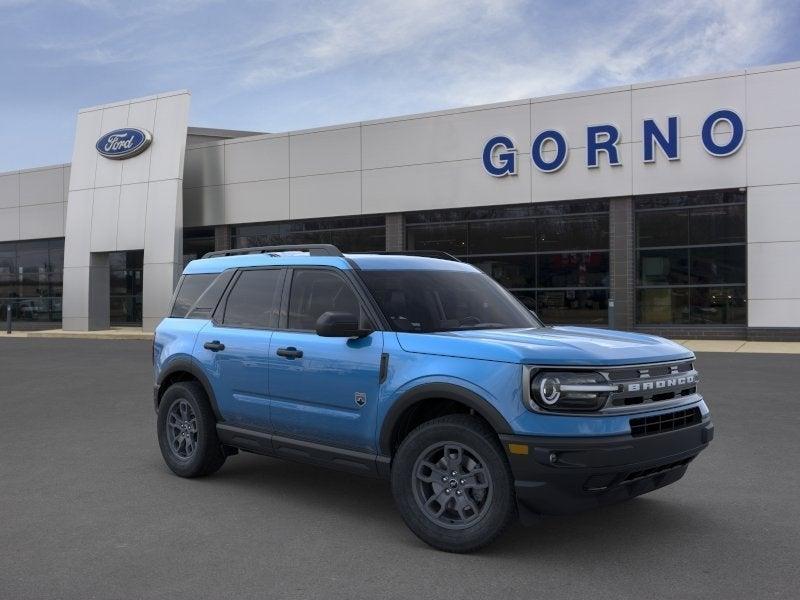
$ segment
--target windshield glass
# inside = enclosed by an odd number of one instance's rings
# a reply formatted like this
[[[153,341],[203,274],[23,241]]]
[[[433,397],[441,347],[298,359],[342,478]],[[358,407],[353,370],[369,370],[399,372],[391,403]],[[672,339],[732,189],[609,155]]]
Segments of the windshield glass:
[[[476,329],[529,328],[542,326],[535,317],[508,292],[488,276],[478,272],[471,272],[436,270],[365,270],[359,272],[390,324],[396,331],[425,333]]]

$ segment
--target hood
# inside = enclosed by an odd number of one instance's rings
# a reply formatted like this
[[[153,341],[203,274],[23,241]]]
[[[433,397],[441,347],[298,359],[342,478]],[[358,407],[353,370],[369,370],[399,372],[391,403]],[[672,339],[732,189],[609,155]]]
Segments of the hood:
[[[424,334],[414,333],[397,333],[402,348],[408,352],[526,364],[592,366],[607,366],[669,361],[694,357],[692,352],[676,343],[660,337],[643,334],[602,329],[577,327],[545,327],[525,329],[472,330]]]

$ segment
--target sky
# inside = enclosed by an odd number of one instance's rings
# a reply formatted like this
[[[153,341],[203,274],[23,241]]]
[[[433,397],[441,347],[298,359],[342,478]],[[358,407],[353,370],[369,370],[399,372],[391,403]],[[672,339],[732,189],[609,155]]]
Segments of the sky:
[[[629,1],[407,0],[293,1],[137,0],[0,0],[0,172],[70,161],[77,109],[181,88],[192,91],[190,126],[277,132],[662,79],[680,77],[800,60],[800,3],[795,0],[667,0]]]

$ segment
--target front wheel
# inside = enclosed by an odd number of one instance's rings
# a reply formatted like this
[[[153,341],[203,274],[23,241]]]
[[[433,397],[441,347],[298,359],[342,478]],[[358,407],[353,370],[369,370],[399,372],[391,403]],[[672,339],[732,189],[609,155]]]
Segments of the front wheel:
[[[511,471],[495,433],[476,417],[465,415],[451,415],[424,423],[409,434],[398,449],[392,467],[392,491],[402,517],[411,530],[421,539],[435,548],[450,552],[470,552],[489,544],[516,518],[516,504]]]

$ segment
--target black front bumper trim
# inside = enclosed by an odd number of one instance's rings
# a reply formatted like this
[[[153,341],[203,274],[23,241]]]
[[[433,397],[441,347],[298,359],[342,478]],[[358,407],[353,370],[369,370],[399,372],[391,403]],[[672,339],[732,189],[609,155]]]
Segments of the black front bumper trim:
[[[713,439],[713,424],[707,416],[701,423],[679,430],[635,438],[629,435],[608,437],[574,438],[507,435],[500,436],[514,475],[518,503],[537,514],[568,514],[594,507],[618,502],[673,483],[682,477],[688,465]],[[517,454],[509,451],[509,444],[528,446],[528,454]]]

